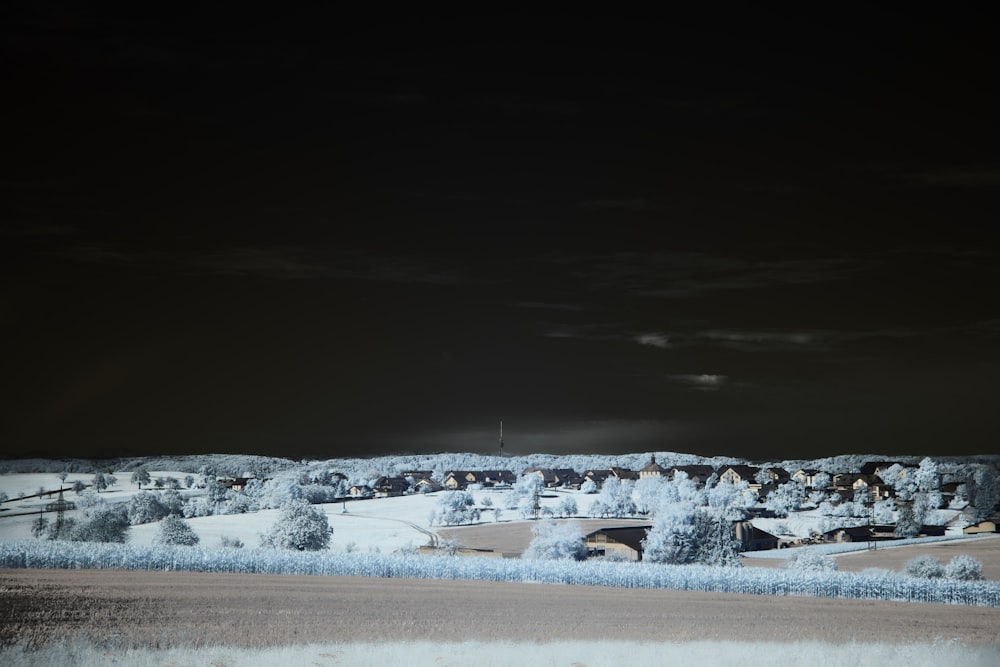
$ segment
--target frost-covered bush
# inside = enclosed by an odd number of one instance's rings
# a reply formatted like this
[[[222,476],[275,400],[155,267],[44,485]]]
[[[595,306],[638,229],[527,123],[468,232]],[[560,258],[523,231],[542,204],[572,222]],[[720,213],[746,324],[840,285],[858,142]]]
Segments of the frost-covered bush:
[[[177,490],[170,488],[159,493],[159,501],[170,514],[176,514],[180,515],[183,511],[184,499]]]
[[[803,552],[788,559],[787,568],[793,570],[815,572],[831,572],[837,570],[837,563],[835,559],[812,552]]]
[[[559,524],[549,521],[537,524],[531,529],[534,537],[521,557],[528,560],[539,559],[561,559],[582,560],[586,559],[586,548],[583,533],[577,525],[572,523]]]
[[[944,569],[944,576],[950,579],[965,581],[983,580],[982,566],[982,562],[965,554],[961,554],[953,557],[947,564]]]
[[[805,487],[794,479],[784,484],[780,485],[769,493],[766,498],[765,507],[779,517],[787,517],[790,511],[797,511],[805,501]]]
[[[473,522],[480,519],[480,510],[475,507],[475,499],[471,493],[464,491],[448,491],[438,496],[437,504],[430,517],[430,523],[442,525],[453,525]]]
[[[128,502],[127,511],[129,522],[133,525],[137,525],[154,522],[158,521],[170,513],[169,509],[162,504],[159,497],[159,494],[147,491],[135,494]]]
[[[592,479],[587,479],[582,483],[580,487],[580,491],[585,494],[595,494],[599,491],[597,485]]]
[[[283,507],[277,520],[267,532],[261,535],[261,544],[266,547],[304,551],[314,551],[327,549],[333,532],[325,513],[313,507],[306,500],[292,500]]]
[[[230,548],[239,549],[244,547],[244,543],[240,539],[236,537],[220,536],[220,540],[219,545],[224,548]]]
[[[926,555],[919,556],[904,563],[904,570],[909,576],[918,578],[931,579],[942,578],[945,574],[945,570],[939,560],[931,556]]]
[[[300,486],[287,472],[284,476],[268,480],[259,485],[255,484],[249,485],[245,490],[247,494],[256,501],[260,508],[265,509],[282,507],[290,502],[303,496]]]
[[[124,503],[111,503],[94,506],[82,520],[77,521],[69,532],[69,539],[73,541],[98,542],[109,542],[124,543],[128,540],[130,525],[127,509]]]
[[[208,498],[190,498],[183,506],[182,513],[185,518],[189,518],[211,516],[214,512],[214,504]]]
[[[187,522],[175,514],[171,514],[160,521],[157,534],[154,538],[154,543],[159,544],[189,546],[193,546],[201,540]]]

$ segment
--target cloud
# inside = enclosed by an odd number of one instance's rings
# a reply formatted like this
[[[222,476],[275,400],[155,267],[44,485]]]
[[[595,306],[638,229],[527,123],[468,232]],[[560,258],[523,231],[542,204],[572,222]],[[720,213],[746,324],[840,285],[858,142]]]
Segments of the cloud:
[[[715,374],[669,374],[664,377],[669,381],[687,386],[702,391],[716,391],[722,388],[728,381],[727,376]]]
[[[641,345],[665,349],[670,348],[670,337],[662,332],[638,332],[630,331],[622,325],[617,323],[599,324],[563,325],[552,327],[542,335],[552,338],[574,339],[599,342],[634,343]]]
[[[647,345],[663,349],[669,348],[669,337],[661,333],[645,333],[637,336],[633,339],[641,345]]]
[[[814,332],[788,332],[727,330],[713,330],[700,333],[701,337],[713,340],[736,343],[763,344],[796,345],[805,345],[819,341],[820,335]]]

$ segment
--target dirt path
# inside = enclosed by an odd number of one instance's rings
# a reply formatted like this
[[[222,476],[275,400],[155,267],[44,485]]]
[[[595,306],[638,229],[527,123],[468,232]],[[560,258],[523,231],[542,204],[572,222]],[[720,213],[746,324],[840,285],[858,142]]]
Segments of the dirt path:
[[[95,637],[123,644],[164,646],[219,644],[262,646],[316,642],[404,641],[478,641],[537,642],[594,640],[677,641],[701,640],[871,642],[907,643],[957,639],[967,643],[996,644],[1000,609],[939,605],[573,586],[457,581],[194,573],[75,570],[0,570],[0,636],[5,642],[87,632]]]

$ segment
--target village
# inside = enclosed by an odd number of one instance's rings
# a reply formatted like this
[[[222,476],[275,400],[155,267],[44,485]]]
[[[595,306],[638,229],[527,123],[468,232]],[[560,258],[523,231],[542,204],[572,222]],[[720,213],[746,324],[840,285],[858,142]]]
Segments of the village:
[[[137,499],[164,506],[159,513],[132,513],[129,543],[154,544],[160,519],[168,513],[183,515],[204,546],[236,543],[259,546],[261,530],[277,519],[279,506],[289,498],[303,497],[324,513],[334,531],[328,547],[334,551],[448,553],[465,556],[518,558],[528,549],[536,525],[548,521],[574,524],[581,532],[587,559],[643,561],[645,544],[663,497],[686,492],[692,507],[718,504],[712,494],[727,493],[725,519],[742,555],[751,556],[817,544],[862,543],[873,550],[904,538],[944,538],[997,532],[996,506],[977,507],[992,500],[982,489],[977,496],[969,473],[953,467],[940,474],[933,461],[909,462],[870,459],[851,472],[741,464],[660,465],[652,453],[644,466],[585,469],[529,466],[518,469],[408,469],[397,464],[380,466],[396,474],[367,477],[351,466],[337,470],[337,461],[316,462],[272,474],[233,476],[145,470],[119,471],[124,484],[108,473],[61,475],[57,487],[53,475],[0,475],[0,479],[11,491],[0,507],[0,540],[31,538],[31,522],[47,516],[79,516],[96,502],[136,504]],[[463,504],[460,512],[441,510],[455,494]],[[17,491],[12,482],[34,492]]]

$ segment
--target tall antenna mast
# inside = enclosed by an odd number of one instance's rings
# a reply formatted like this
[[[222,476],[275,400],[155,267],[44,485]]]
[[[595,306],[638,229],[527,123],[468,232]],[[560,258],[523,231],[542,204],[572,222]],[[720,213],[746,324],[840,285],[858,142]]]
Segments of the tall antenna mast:
[[[503,438],[503,423],[500,419],[500,425],[499,448],[499,455],[502,459],[503,455],[503,449],[504,445]]]

